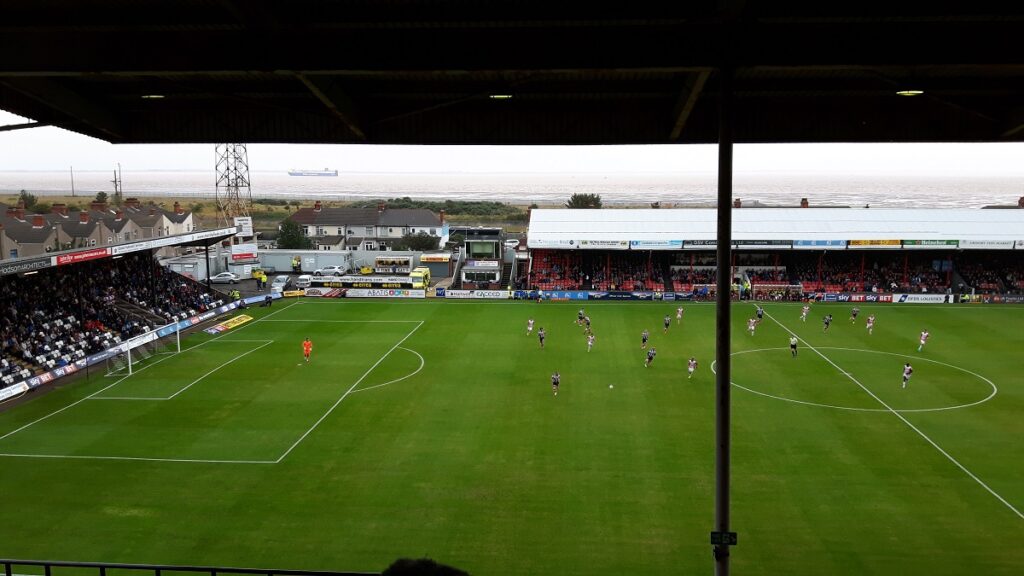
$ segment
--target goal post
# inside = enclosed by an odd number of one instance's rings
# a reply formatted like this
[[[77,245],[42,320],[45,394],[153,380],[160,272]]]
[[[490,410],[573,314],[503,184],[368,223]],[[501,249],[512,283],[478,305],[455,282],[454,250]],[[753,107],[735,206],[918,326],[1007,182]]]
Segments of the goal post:
[[[160,329],[147,332],[129,339],[120,346],[124,349],[107,360],[106,376],[122,376],[131,375],[142,366],[160,357],[181,352],[180,333],[180,327],[175,325],[173,331],[161,338],[157,334]]]

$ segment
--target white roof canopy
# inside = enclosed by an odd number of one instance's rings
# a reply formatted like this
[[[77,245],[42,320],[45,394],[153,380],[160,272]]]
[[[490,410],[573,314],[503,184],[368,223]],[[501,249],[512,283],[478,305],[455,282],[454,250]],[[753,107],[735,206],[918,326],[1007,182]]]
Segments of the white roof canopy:
[[[776,249],[805,248],[939,248],[1024,249],[1024,209],[849,209],[827,208],[741,208],[733,210],[733,242],[741,248]],[[528,248],[593,249],[676,249],[713,247],[716,239],[717,213],[715,209],[534,209],[531,214],[528,239]]]

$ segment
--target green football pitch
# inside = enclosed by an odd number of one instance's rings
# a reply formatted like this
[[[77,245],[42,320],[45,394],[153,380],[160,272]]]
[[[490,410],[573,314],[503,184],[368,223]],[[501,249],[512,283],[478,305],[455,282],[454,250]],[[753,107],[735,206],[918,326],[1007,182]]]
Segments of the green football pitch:
[[[181,353],[155,356],[126,377],[97,374],[0,412],[0,493],[4,495],[0,555],[7,558],[378,571],[398,557],[429,557],[477,574],[694,574],[711,572],[714,484],[714,305],[683,303],[686,315],[677,323],[674,303],[585,303],[597,341],[589,352],[572,303],[306,301],[287,302],[249,312],[256,320],[215,337],[201,333],[183,339]],[[1024,574],[1024,307],[864,305],[856,323],[849,322],[849,305],[814,305],[807,322],[800,322],[800,305],[770,303],[753,336],[744,330],[754,306],[734,305],[732,515],[739,542],[731,557],[735,571],[748,574]],[[646,328],[659,354],[647,368],[639,334]],[[545,349],[525,330],[530,316],[548,333]],[[310,363],[303,362],[301,342],[308,336],[315,345]],[[908,387],[901,387],[903,364],[915,368]],[[561,372],[561,391],[554,397],[549,376]],[[926,328],[933,336],[918,353],[918,333]],[[700,365],[688,380],[685,361],[693,355]],[[800,339],[796,358],[789,351],[790,330]],[[863,325],[869,313],[878,315],[873,335]],[[821,326],[824,313],[836,316],[828,333]]]

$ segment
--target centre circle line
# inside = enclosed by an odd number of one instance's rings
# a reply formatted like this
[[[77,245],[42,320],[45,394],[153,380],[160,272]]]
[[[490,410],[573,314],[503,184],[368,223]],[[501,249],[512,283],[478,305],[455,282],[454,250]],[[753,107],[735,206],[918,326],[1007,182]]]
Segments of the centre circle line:
[[[994,382],[979,374],[958,366],[935,360],[910,355],[864,349],[837,347],[815,347],[821,350],[837,350],[880,354],[913,359],[945,366],[973,376],[987,383],[993,389],[987,397],[977,401],[958,405],[933,408],[905,409],[895,409],[892,411],[903,413],[936,412],[967,408],[981,404],[990,400],[998,393],[998,388]],[[731,381],[732,386],[760,396],[798,404],[841,410],[861,412],[890,412],[884,408],[859,408],[804,401],[770,394],[749,388]],[[773,347],[732,352],[730,356],[769,351],[778,351],[789,350],[784,347]],[[713,373],[717,373],[715,369],[716,362],[712,361],[710,368]]]

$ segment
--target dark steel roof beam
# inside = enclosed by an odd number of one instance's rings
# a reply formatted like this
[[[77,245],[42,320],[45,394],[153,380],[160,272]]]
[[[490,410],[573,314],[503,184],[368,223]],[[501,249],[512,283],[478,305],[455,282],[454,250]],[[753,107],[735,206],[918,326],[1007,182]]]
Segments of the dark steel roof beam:
[[[669,137],[669,141],[673,142],[678,140],[711,73],[711,70],[703,70],[691,76],[687,79],[686,84],[680,94],[673,113],[674,122]]]
[[[351,100],[335,81],[314,80],[300,73],[295,75],[317,99],[327,107],[331,114],[345,125],[359,141],[366,141],[366,135],[358,123]]]
[[[113,141],[121,140],[124,135],[119,122],[115,115],[99,105],[84,98],[56,81],[43,78],[12,78],[0,80],[0,84],[18,92],[68,117],[72,120],[88,125],[97,130]]]

